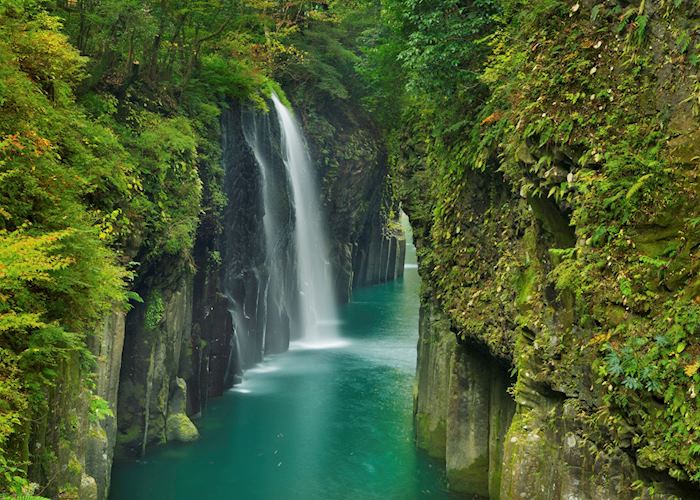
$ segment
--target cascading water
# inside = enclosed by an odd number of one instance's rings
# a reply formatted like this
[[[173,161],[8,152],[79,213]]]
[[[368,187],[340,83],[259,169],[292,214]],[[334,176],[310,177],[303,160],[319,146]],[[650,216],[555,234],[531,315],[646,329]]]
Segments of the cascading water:
[[[278,177],[271,143],[272,137],[269,118],[249,109],[243,111],[242,120],[243,136],[253,153],[261,175],[264,212],[263,222],[265,238],[266,264],[268,274],[264,288],[265,313],[267,317],[264,322],[263,331],[262,354],[277,350],[266,344],[268,327],[278,328],[282,326],[279,318],[285,315],[290,307],[285,296],[287,266],[286,243],[288,238],[286,228],[289,224],[289,217],[285,208],[286,203],[280,198],[285,198],[287,188],[283,170],[282,180]]]
[[[292,113],[273,92],[272,97],[279,122],[281,137],[282,154],[292,191],[292,200],[295,216],[295,242],[297,258],[297,273],[300,298],[302,341],[311,346],[322,346],[337,341],[337,309],[332,281],[330,277],[325,224],[320,212],[319,191],[314,178],[310,159],[300,127]]]

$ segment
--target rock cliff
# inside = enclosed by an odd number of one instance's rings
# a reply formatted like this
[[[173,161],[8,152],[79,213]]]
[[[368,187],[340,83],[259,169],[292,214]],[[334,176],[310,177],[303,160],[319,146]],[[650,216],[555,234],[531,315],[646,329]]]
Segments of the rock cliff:
[[[457,490],[497,498],[557,499],[697,498],[696,415],[698,312],[698,214],[697,119],[690,104],[695,95],[693,62],[679,49],[676,38],[697,20],[697,8],[653,2],[624,7],[615,2],[539,3],[511,13],[484,71],[492,95],[473,125],[477,142],[455,136],[444,138],[461,156],[452,156],[449,148],[415,140],[415,129],[402,133],[397,171],[405,180],[402,197],[416,234],[420,270],[424,283],[416,421],[419,445],[446,459],[450,486]],[[497,394],[500,411],[484,403]],[[452,413],[462,417],[461,425],[449,422]],[[490,369],[500,373],[485,380],[483,374]]]

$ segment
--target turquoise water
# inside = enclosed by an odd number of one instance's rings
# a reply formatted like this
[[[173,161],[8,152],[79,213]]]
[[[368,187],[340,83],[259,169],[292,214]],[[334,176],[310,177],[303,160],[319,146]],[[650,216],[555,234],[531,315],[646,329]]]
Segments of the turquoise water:
[[[115,464],[110,500],[179,500],[192,499],[295,500],[452,498],[445,488],[443,465],[414,448],[412,422],[412,396],[415,368],[419,305],[418,300],[419,280],[415,267],[409,263],[404,280],[356,291],[352,304],[343,307],[341,332],[349,344],[345,347],[321,350],[292,349],[289,353],[269,358],[257,368],[247,372],[243,384],[212,402],[198,425],[202,437],[194,444],[163,447],[150,452],[143,461]],[[416,262],[411,254],[407,261]]]

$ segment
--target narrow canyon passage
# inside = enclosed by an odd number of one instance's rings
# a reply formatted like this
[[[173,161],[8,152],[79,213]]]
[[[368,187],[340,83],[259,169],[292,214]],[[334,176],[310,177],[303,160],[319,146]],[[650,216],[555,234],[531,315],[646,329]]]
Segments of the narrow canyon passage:
[[[341,310],[341,332],[349,345],[336,349],[305,350],[293,347],[287,354],[269,357],[258,367],[246,372],[244,382],[218,399],[213,400],[199,424],[201,439],[194,444],[159,448],[151,451],[143,461],[115,464],[111,500],[166,499],[304,499],[375,498],[380,499],[453,498],[446,490],[443,464],[425,456],[414,444],[411,414],[418,331],[419,279],[415,266],[415,251],[410,245],[404,278],[391,283],[358,290],[352,302]]]
[[[415,500],[441,498],[508,500],[700,500],[700,0],[0,0],[0,500]]]

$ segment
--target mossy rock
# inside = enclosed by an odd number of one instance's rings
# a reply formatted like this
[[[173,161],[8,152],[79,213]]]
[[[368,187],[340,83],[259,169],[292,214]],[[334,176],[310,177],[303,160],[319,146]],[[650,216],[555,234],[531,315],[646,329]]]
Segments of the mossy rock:
[[[489,464],[488,455],[484,455],[468,467],[456,469],[447,468],[447,477],[450,490],[457,492],[477,495],[481,497],[488,498],[489,494],[489,481],[488,472]]]
[[[669,142],[670,156],[670,161],[672,162],[690,165],[694,164],[700,156],[700,130],[695,130],[694,132],[675,138]]]
[[[130,445],[134,443],[139,440],[142,435],[143,431],[142,427],[137,424],[135,424],[126,429],[126,431],[117,433],[117,443],[121,445]]]
[[[82,474],[79,490],[79,496],[80,500],[97,500],[98,496],[98,492],[96,480],[93,477],[86,474]]]
[[[190,442],[196,441],[199,437],[199,433],[196,427],[185,413],[176,413],[168,417],[166,426],[167,438],[168,441]]]
[[[436,422],[433,416],[423,413],[417,413],[415,417],[416,436],[417,446],[427,451],[430,456],[438,458],[445,458],[446,433],[446,425],[444,419],[440,419]]]

